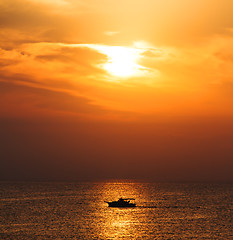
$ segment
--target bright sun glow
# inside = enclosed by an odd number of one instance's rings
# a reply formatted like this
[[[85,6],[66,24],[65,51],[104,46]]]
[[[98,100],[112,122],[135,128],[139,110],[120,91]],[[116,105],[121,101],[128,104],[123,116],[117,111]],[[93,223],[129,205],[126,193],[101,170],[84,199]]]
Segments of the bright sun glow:
[[[146,73],[146,68],[138,64],[137,61],[142,57],[141,54],[145,51],[142,49],[130,47],[116,46],[106,46],[102,45],[86,44],[81,46],[88,46],[86,47],[92,48],[98,51],[103,54],[107,55],[108,59],[108,61],[100,66],[113,76],[127,78],[127,77],[136,76],[140,76]]]
[[[123,47],[114,46],[108,48],[103,51],[109,58],[109,61],[102,67],[105,69],[112,75],[120,77],[128,77],[133,76],[139,74],[140,71],[143,67],[139,65],[136,61],[140,58],[139,52],[135,49]]]

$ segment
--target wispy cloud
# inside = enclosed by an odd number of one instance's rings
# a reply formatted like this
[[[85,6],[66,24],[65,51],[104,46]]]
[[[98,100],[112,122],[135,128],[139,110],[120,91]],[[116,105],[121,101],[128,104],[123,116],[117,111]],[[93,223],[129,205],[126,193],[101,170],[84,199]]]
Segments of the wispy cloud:
[[[120,33],[119,31],[105,31],[104,34],[108,36],[112,36],[116,35]]]
[[[49,4],[53,5],[57,5],[62,6],[70,4],[69,1],[65,0],[29,0],[29,1],[37,3]]]

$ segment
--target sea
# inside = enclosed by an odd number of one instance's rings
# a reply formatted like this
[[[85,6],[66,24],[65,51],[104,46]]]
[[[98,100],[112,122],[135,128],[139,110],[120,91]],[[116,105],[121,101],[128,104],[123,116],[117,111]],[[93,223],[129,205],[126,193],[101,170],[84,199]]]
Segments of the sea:
[[[233,184],[167,183],[151,183],[126,180],[124,181],[84,182],[85,183],[69,182],[0,182],[0,239],[21,239],[81,239],[85,240],[92,239],[159,239],[163,240],[174,239],[233,239]],[[135,198],[136,208],[110,208],[105,201],[114,201],[121,197],[126,198]]]

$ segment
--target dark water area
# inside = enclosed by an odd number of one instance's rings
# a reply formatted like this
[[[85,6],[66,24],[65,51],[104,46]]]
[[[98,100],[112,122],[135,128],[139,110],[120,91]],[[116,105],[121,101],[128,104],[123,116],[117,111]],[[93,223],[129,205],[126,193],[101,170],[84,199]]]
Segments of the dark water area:
[[[7,239],[164,239],[233,239],[233,229],[232,225],[233,211],[233,184],[169,184],[141,183],[130,181],[120,182],[82,183],[16,183],[4,182],[0,183],[0,239]],[[120,197],[136,198],[136,208],[109,208],[104,201],[111,201],[116,200]]]

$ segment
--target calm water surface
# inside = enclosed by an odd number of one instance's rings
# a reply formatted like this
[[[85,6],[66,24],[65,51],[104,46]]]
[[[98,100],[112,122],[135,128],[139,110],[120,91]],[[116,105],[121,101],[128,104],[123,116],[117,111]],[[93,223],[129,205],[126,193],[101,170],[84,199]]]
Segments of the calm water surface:
[[[0,209],[1,213],[0,218],[0,239],[7,239],[118,239],[233,239],[232,214],[233,185],[227,184],[216,185],[188,184],[160,184],[129,182],[82,183],[0,183]],[[120,197],[131,197],[136,199],[137,208],[125,209],[109,208],[104,201],[109,201],[116,200]]]

